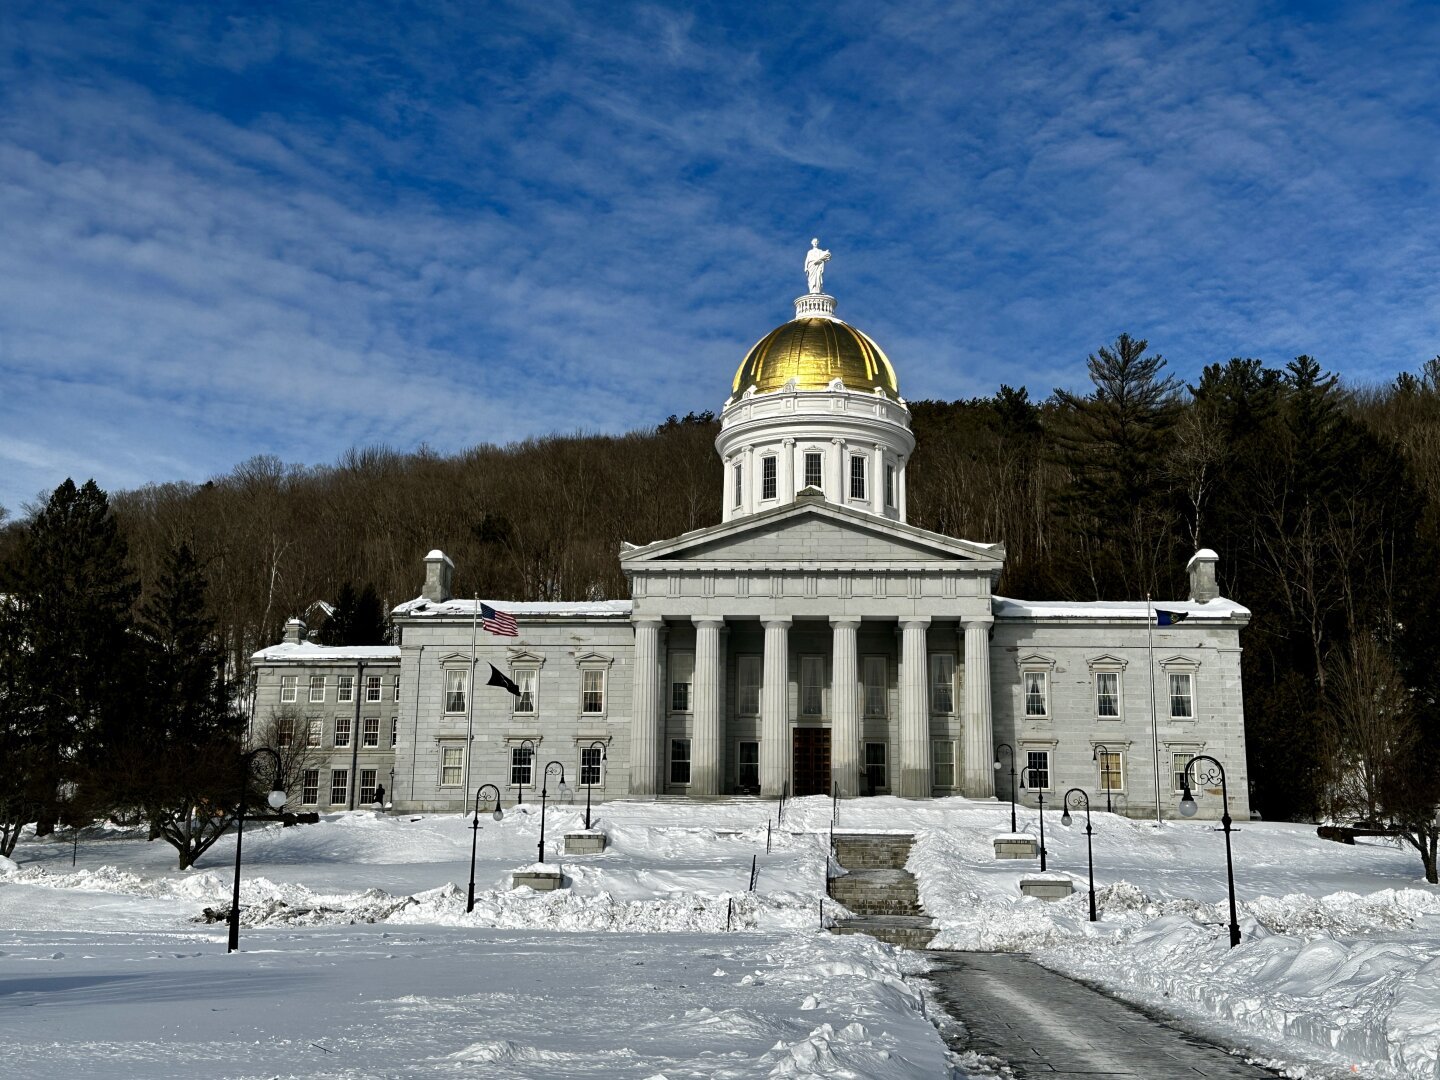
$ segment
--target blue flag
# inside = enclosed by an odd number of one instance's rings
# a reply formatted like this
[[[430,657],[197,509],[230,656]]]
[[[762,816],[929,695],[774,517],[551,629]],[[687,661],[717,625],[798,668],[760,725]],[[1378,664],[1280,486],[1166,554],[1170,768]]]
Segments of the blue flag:
[[[1166,626],[1178,624],[1187,618],[1190,613],[1164,610],[1155,608],[1156,621],[1156,625],[1161,626]]]

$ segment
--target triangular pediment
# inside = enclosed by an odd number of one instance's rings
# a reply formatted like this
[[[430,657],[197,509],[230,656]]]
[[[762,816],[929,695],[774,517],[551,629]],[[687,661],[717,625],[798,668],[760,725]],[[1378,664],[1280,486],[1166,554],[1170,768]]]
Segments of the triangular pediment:
[[[815,502],[804,502],[749,516],[673,538],[621,551],[621,563],[629,571],[689,564],[699,566],[764,566],[776,568],[817,564],[867,566],[894,564],[936,568],[963,566],[968,569],[998,573],[1004,558],[1004,547],[963,541],[883,518]]]

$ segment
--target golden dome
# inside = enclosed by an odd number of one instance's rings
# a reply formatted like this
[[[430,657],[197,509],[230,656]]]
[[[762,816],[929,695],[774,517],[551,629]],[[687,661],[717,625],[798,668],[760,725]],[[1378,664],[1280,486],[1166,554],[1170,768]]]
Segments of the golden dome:
[[[820,317],[794,319],[773,330],[750,349],[735,375],[732,393],[737,397],[753,386],[760,392],[780,390],[793,378],[799,390],[823,390],[838,377],[849,391],[882,389],[891,398],[898,398],[898,385],[893,367],[881,348],[865,333],[837,319]]]

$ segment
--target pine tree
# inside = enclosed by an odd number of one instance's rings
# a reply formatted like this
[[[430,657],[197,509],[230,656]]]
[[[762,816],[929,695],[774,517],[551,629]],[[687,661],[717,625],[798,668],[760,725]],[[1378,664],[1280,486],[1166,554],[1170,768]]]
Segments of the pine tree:
[[[342,585],[332,610],[317,636],[320,644],[331,646],[357,646],[386,644],[389,640],[389,629],[385,609],[373,584],[368,583],[357,593],[352,583],[347,582]]]

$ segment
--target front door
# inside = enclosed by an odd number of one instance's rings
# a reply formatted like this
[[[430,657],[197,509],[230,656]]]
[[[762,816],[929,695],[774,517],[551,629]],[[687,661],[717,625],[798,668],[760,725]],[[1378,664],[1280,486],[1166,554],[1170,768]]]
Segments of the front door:
[[[829,728],[807,727],[795,727],[793,737],[793,791],[796,796],[830,794],[831,772],[830,747],[830,732]]]

